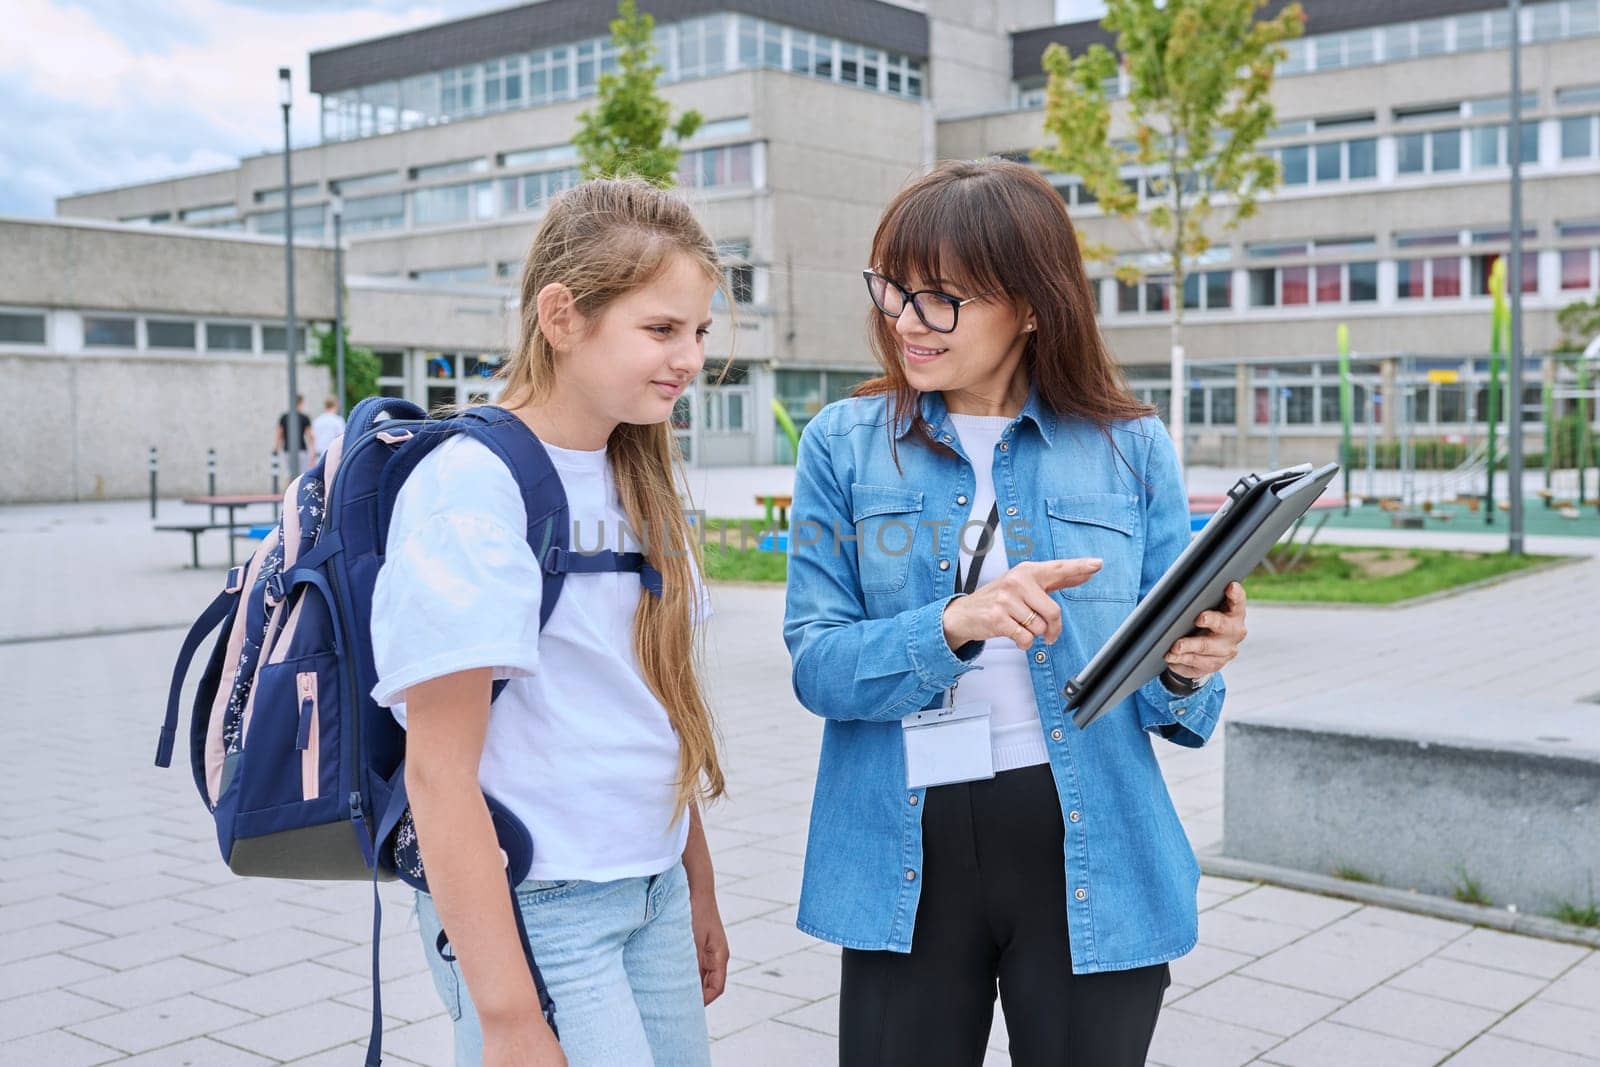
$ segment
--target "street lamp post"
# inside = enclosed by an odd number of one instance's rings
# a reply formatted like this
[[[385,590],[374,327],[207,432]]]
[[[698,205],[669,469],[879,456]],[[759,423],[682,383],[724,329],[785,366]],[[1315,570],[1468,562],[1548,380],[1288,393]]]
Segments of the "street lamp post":
[[[290,138],[290,115],[292,100],[290,68],[280,67],[278,72],[284,136],[283,165],[284,234],[286,274],[286,316],[287,400],[284,445],[288,460],[289,478],[299,475],[298,420],[296,366],[296,327],[294,282],[292,189]]]
[[[1511,235],[1509,272],[1510,308],[1510,378],[1512,397],[1509,406],[1508,494],[1510,503],[1508,553],[1518,557],[1524,552],[1523,475],[1523,413],[1522,250],[1520,18],[1520,0],[1510,0],[1510,78],[1510,122],[1508,150],[1511,166]],[[1491,475],[1494,459],[1489,458]]]
[[[335,192],[332,198],[333,230],[334,242],[335,308],[336,394],[340,415],[345,415],[345,345],[342,303],[343,277],[341,224],[343,204],[342,195]]]

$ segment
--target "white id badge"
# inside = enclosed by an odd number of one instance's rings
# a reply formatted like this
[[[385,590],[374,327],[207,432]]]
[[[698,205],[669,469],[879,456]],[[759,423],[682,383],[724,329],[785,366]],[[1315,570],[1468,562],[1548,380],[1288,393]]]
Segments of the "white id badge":
[[[990,706],[986,703],[950,704],[946,706],[917,712],[901,720],[907,771],[907,787],[911,789],[992,778],[994,773],[990,733]]]

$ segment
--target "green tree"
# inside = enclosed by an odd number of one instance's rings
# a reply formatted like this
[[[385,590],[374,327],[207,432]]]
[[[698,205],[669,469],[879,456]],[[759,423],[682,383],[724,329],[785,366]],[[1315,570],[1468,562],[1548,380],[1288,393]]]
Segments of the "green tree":
[[[362,399],[378,394],[378,379],[380,375],[380,361],[370,348],[351,346],[348,337],[348,326],[346,326],[344,351],[345,363],[345,393],[343,409],[346,414]],[[331,383],[337,383],[337,356],[335,334],[331,326],[317,329],[317,351],[306,360],[310,365],[327,367]]]
[[[1274,109],[1270,97],[1276,66],[1287,55],[1280,43],[1303,33],[1304,15],[1299,3],[1290,3],[1271,20],[1256,17],[1268,0],[1109,0],[1102,25],[1116,35],[1116,48],[1129,77],[1125,140],[1111,138],[1112,114],[1105,83],[1118,74],[1118,56],[1097,43],[1076,57],[1053,43],[1042,58],[1048,81],[1044,127],[1053,142],[1033,152],[1033,158],[1047,168],[1078,176],[1107,213],[1135,223],[1146,250],[1158,253],[1163,273],[1170,273],[1173,304],[1171,429],[1182,462],[1186,389],[1181,342],[1185,283],[1190,265],[1211,246],[1214,233],[1228,231],[1253,214],[1259,197],[1276,186],[1280,175],[1275,161],[1255,150],[1274,125]],[[1140,215],[1138,193],[1124,182],[1124,167],[1144,176],[1150,210]],[[1084,242],[1083,251],[1091,258],[1110,261],[1114,250],[1104,243]],[[1117,276],[1130,284],[1142,272],[1126,263]]]
[[[1587,345],[1600,335],[1600,297],[1592,301],[1576,301],[1567,305],[1558,312],[1557,320],[1562,332],[1560,342],[1554,352],[1582,352]]]
[[[617,69],[599,76],[597,104],[579,115],[580,131],[572,138],[580,157],[583,178],[637,175],[663,185],[675,184],[680,153],[679,143],[693,135],[704,119],[696,110],[684,111],[673,124],[670,120],[670,104],[655,91],[661,69],[654,61],[653,16],[638,11],[634,0],[621,0],[617,18],[610,22],[611,38],[617,52]]]

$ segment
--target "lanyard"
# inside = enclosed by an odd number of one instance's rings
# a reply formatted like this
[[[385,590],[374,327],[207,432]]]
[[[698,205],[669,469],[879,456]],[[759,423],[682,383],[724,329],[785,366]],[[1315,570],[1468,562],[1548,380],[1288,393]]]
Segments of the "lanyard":
[[[963,582],[960,560],[960,537],[958,533],[957,540],[956,592],[971,595],[978,586],[980,573],[986,558],[995,541],[999,519],[998,500],[992,506],[977,548],[973,555],[969,572]]]

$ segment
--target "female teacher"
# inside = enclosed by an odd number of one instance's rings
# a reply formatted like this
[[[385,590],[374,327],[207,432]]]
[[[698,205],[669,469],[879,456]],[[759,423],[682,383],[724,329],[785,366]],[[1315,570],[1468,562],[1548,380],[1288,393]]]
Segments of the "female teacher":
[[[1020,164],[991,160],[944,164],[905,188],[886,209],[873,239],[865,284],[872,303],[870,338],[883,374],[809,423],[798,454],[785,630],[799,702],[826,720],[797,923],[804,932],[843,946],[840,1021],[841,1067],[975,1067],[983,1061],[997,988],[1018,1067],[1134,1067],[1144,1062],[1173,960],[1195,946],[1197,865],[1163,781],[1152,743],[1201,746],[1214,730],[1225,692],[1218,670],[1233,659],[1245,634],[1244,592],[1237,584],[1166,654],[1167,670],[1085,730],[1065,716],[1062,690],[1183,549],[1189,536],[1186,494],[1169,437],[1151,409],[1133,399],[1098,333],[1088,277],[1062,199],[1039,174]]]

